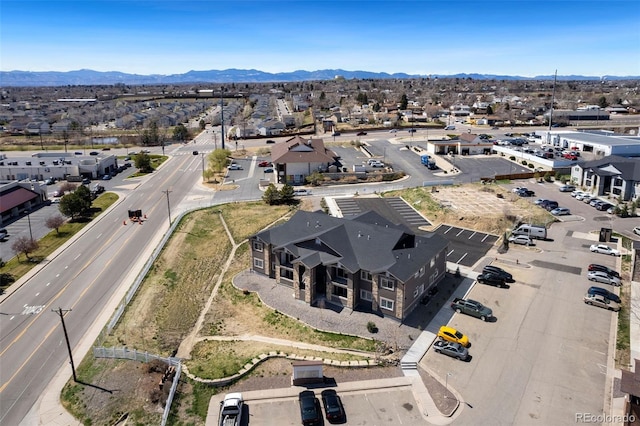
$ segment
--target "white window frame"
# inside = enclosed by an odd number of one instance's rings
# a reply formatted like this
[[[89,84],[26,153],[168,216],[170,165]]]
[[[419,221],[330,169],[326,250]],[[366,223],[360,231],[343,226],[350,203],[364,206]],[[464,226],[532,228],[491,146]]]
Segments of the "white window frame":
[[[262,242],[258,241],[253,241],[253,250],[257,252],[263,252],[264,246],[264,245]]]
[[[369,302],[373,301],[373,293],[370,291],[362,289],[360,289],[360,297],[362,300],[369,301]]]
[[[340,288],[344,290],[345,290],[346,294],[345,296],[342,296],[335,293],[335,289],[333,292],[332,290],[332,295],[337,297],[341,299],[347,299],[348,295],[348,287],[349,286],[334,282],[333,285],[334,288]]]
[[[395,291],[395,280],[390,278],[384,277],[380,277],[380,287],[387,290],[391,291]]]
[[[254,257],[253,260],[253,264],[254,268],[264,269],[264,260],[260,258]]]
[[[394,311],[394,302],[393,300],[382,297],[380,297],[380,307],[383,309],[391,311]]]

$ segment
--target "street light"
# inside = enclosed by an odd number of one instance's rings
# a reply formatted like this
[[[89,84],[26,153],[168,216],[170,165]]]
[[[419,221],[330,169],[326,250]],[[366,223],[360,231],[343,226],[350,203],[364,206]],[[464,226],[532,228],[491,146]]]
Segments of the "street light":
[[[205,179],[205,166],[204,157],[204,153],[201,153],[202,161],[202,173],[203,183]]]
[[[30,236],[30,241],[33,241],[32,229],[30,219],[30,214],[31,210],[29,207],[29,210],[27,212],[28,223]]]
[[[446,374],[445,383],[445,390],[448,391],[448,378],[453,375],[452,374],[451,372],[447,372]],[[447,398],[447,396],[445,393],[445,398]]]

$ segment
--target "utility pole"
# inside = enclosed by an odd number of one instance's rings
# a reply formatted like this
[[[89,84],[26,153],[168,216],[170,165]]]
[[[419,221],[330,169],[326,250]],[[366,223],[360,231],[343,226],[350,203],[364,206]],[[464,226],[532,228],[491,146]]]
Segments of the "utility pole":
[[[557,76],[557,68],[554,75],[554,81],[552,93],[552,98],[550,111],[549,118],[549,123],[548,130],[550,133],[552,126],[552,121],[553,109],[555,97],[555,93]],[[551,142],[550,141],[550,135],[548,132],[547,137],[547,143]]]
[[[167,199],[167,203],[169,218],[169,224],[170,228],[172,224],[171,215],[169,193],[173,191],[167,190],[161,192],[165,193]]]
[[[63,310],[59,307],[58,310],[52,310],[52,312],[57,312],[60,317],[63,329],[64,334],[69,355],[71,367],[72,368],[73,378],[74,382],[78,382],[74,363],[73,359],[72,352],[64,319],[64,314],[71,311],[71,309]]]
[[[221,87],[220,97],[221,117],[221,146],[224,151],[225,147],[225,141],[224,122],[224,116],[223,112],[224,110],[223,91],[223,87]]]

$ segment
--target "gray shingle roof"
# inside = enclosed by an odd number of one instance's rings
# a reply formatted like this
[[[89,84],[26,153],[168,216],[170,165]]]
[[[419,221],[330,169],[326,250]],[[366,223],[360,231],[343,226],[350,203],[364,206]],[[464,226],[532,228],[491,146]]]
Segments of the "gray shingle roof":
[[[444,238],[436,234],[417,236],[409,233],[405,227],[394,225],[372,211],[351,219],[335,218],[319,212],[310,212],[298,211],[287,223],[256,234],[257,238],[278,248],[285,248],[297,257],[297,261],[311,267],[316,266],[320,263],[327,264],[338,263],[353,274],[361,269],[376,273],[388,271],[401,281],[405,281],[423,266],[434,256],[446,247],[448,243]]]
[[[640,181],[640,158],[630,158],[612,155],[604,158],[590,161],[580,162],[579,165],[584,169],[592,169],[597,174],[602,176],[607,175],[619,175],[612,168],[612,167],[618,170],[622,179],[633,181]]]

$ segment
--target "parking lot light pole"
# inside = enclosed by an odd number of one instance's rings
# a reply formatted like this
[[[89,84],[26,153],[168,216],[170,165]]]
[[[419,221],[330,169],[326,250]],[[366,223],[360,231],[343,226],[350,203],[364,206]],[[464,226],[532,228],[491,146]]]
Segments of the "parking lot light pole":
[[[445,381],[445,390],[448,391],[448,378],[453,375],[452,374],[451,372],[447,372],[446,374]],[[445,398],[447,398],[447,396],[445,393]]]
[[[202,177],[204,183],[205,177],[205,166],[204,157],[204,153],[201,153],[202,161]]]

